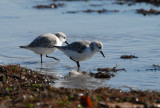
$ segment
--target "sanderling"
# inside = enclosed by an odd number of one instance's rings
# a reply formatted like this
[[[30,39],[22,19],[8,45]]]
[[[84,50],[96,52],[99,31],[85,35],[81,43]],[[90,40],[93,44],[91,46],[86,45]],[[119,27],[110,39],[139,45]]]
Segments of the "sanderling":
[[[24,46],[20,46],[20,48],[23,48],[31,50],[35,53],[38,54],[40,54],[41,60],[41,64],[42,62],[42,55],[45,54],[46,56],[46,57],[55,59],[56,60],[60,60],[54,57],[51,57],[46,54],[49,54],[54,52],[58,49],[56,48],[50,48],[48,47],[55,46],[61,46],[64,41],[67,45],[68,44],[66,40],[66,36],[65,34],[61,32],[57,32],[56,34],[48,33],[44,34],[39,36],[35,39],[28,45]]]
[[[78,42],[74,42],[65,46],[53,46],[59,49],[60,50],[72,60],[76,62],[79,69],[80,66],[79,61],[83,61],[88,59],[92,57],[95,53],[99,52],[103,55],[104,59],[105,57],[102,51],[103,47],[103,44],[101,42],[97,41],[92,42],[88,41],[76,41]]]

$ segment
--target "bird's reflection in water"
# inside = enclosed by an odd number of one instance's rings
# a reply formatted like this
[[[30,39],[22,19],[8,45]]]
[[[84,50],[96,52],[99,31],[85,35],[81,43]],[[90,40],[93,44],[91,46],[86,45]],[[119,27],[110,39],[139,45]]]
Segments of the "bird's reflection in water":
[[[47,63],[40,64],[39,63],[39,67],[35,68],[38,69],[36,70],[43,74],[49,74],[54,76],[58,79],[56,80],[51,84],[55,87],[60,87],[73,88],[90,89],[95,89],[99,87],[104,87],[105,85],[105,80],[101,79],[97,79],[93,77],[90,77],[89,73],[85,73],[84,75],[83,71],[85,70],[82,70],[76,67],[70,67],[66,68],[67,71],[71,70],[70,72],[66,73],[66,75],[59,74],[61,73],[61,70],[59,70],[56,68],[58,63],[56,62],[52,63],[48,63],[50,65],[47,65]]]
[[[74,88],[89,89],[95,89],[99,87],[104,87],[105,83],[105,80],[96,79],[92,77],[90,77],[87,73],[85,74],[81,73],[83,72],[78,72],[74,70],[71,71],[67,74],[69,75],[67,75],[62,79],[55,81],[55,84],[54,82],[53,86],[58,87]]]
[[[35,70],[43,74],[47,74],[54,75],[58,72],[59,72],[57,69],[57,64],[58,66],[59,62],[48,62],[50,61],[43,63],[44,64],[40,63],[38,64],[35,69],[37,69]]]

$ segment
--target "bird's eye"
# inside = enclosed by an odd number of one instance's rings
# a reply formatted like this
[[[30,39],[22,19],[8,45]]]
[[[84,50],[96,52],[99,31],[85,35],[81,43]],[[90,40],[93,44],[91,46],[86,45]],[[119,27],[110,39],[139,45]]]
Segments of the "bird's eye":
[[[99,44],[98,43],[98,48],[101,49],[101,45]]]

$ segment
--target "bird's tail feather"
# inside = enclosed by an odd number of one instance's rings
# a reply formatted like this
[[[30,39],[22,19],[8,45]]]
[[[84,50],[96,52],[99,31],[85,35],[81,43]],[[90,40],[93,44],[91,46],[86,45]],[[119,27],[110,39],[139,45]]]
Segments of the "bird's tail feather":
[[[66,49],[65,46],[54,46],[51,48],[56,48],[60,50],[65,50]]]
[[[48,47],[51,48],[58,48],[62,46],[50,46],[52,47]]]
[[[59,48],[61,46],[54,46],[55,48]]]

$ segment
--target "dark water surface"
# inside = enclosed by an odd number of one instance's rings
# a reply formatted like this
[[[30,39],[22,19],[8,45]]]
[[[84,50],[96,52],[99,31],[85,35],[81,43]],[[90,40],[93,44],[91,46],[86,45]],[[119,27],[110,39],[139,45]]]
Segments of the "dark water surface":
[[[136,9],[144,8],[147,9],[154,8],[160,10],[160,8],[144,3],[138,4],[132,6],[112,4],[115,1],[90,1],[86,2],[82,1],[72,2],[60,2],[65,4],[65,6],[61,8],[53,9],[37,9],[32,7],[41,4],[47,4],[52,3],[52,1],[36,0],[0,0],[0,64],[20,64],[25,67],[33,69],[44,73],[56,75],[59,79],[53,85],[57,87],[89,88],[96,88],[102,86],[110,86],[116,88],[120,88],[124,89],[128,87],[145,90],[147,89],[156,90],[160,90],[160,69],[156,71],[148,70],[146,69],[152,69],[152,64],[160,65],[160,16],[144,16],[136,13]],[[72,70],[76,70],[76,64],[63,54],[62,52],[58,51],[55,53],[50,55],[58,58],[62,61],[57,61],[44,57],[44,62],[41,66],[40,61],[40,57],[31,51],[19,48],[20,45],[25,45],[29,43],[40,34],[51,32],[50,33],[60,32],[59,31],[63,32],[67,35],[67,39],[69,43],[78,40],[88,40],[92,41],[97,40],[101,41],[104,45],[104,53],[106,57],[105,60],[99,52],[95,56],[88,60],[80,63],[81,65],[81,71],[85,71],[89,73],[90,71],[95,72],[98,67],[113,67],[117,64],[119,68],[124,68],[127,70],[126,72],[122,71],[116,73],[115,77],[114,77],[109,80],[102,79],[104,80],[95,79],[85,75],[77,76],[79,77],[63,78]],[[111,12],[99,14],[97,13],[85,13],[81,12],[73,14],[65,13],[68,11],[76,11],[85,10],[90,9],[99,10],[97,9],[119,10],[119,12]],[[120,59],[120,56],[124,54],[131,55],[139,56],[137,59],[127,60]],[[93,7],[94,4],[99,4],[100,6]]]

